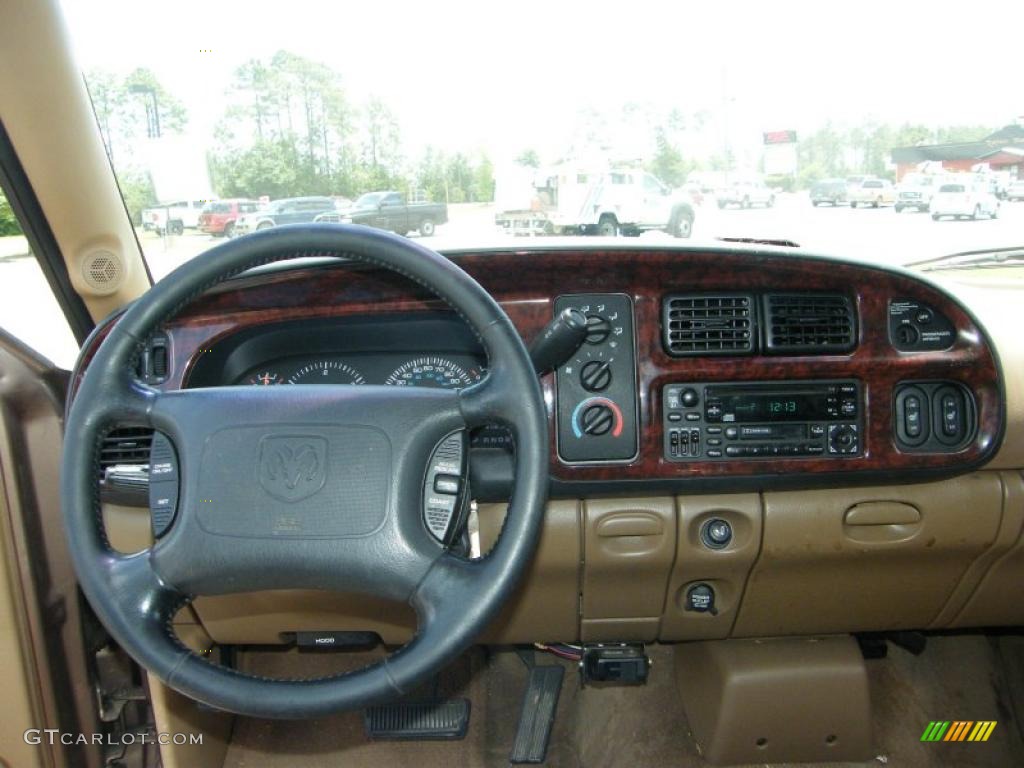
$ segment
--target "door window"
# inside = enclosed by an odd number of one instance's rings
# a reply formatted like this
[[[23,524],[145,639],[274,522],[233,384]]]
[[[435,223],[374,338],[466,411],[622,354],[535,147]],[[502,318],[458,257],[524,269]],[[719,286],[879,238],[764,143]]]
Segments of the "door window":
[[[72,368],[78,353],[78,345],[63,312],[22,232],[22,227],[14,215],[7,200],[0,190],[0,327],[61,367],[68,369]]]

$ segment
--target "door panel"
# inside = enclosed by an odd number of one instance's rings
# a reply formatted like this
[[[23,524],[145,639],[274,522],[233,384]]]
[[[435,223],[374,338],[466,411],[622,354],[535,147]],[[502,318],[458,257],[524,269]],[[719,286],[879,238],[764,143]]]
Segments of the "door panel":
[[[24,744],[23,733],[26,728],[57,728],[69,732],[100,733],[81,637],[80,601],[66,549],[61,518],[58,475],[61,448],[64,399],[69,376],[0,329],[0,572],[0,638],[4,662],[0,667],[0,681],[7,705],[0,738],[0,758],[11,766],[99,766],[99,748],[80,745],[49,747]]]

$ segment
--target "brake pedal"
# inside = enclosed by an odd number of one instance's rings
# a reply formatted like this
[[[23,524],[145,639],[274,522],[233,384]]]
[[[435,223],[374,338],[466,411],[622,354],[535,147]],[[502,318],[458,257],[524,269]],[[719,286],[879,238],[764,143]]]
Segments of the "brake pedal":
[[[543,763],[545,759],[564,675],[564,669],[561,665],[531,666],[529,681],[524,695],[522,708],[509,762],[515,764],[536,764]]]
[[[372,740],[461,740],[466,736],[470,715],[470,702],[465,697],[443,701],[410,703],[400,702],[366,708],[364,712],[364,724],[368,738]]]

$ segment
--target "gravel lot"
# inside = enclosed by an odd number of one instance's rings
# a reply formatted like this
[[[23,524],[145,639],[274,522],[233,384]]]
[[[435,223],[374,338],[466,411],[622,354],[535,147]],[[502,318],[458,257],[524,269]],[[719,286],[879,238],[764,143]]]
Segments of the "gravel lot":
[[[877,209],[812,207],[805,194],[780,195],[774,209],[719,209],[713,203],[698,207],[692,240],[680,242],[660,232],[643,234],[640,242],[700,244],[721,237],[775,238],[791,240],[812,251],[893,265],[965,250],[1024,245],[1024,203],[1004,203],[996,220],[933,222],[928,214],[909,212],[896,214],[890,206]],[[74,362],[76,347],[37,264],[28,256],[24,238],[0,238],[0,326],[44,352],[59,364],[68,367]],[[494,230],[494,206],[470,204],[450,207],[450,222],[438,228],[438,234],[422,241],[436,249],[521,242]],[[189,259],[222,241],[189,231],[184,235],[165,238],[140,231],[140,238],[154,277],[158,279]]]

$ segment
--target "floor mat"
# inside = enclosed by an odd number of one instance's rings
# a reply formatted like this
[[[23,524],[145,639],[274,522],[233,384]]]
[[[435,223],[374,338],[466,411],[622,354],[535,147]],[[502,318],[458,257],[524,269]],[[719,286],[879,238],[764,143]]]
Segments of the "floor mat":
[[[876,759],[859,765],[908,766],[914,768],[1024,765],[1024,746],[1018,724],[1024,708],[1024,639],[1018,637],[948,636],[931,636],[925,653],[917,657],[892,646],[887,659],[867,662],[872,692]],[[418,768],[487,768],[507,765],[527,678],[527,668],[515,652],[476,650],[466,655],[437,681],[441,695],[468,696],[473,706],[467,738],[459,742],[367,742],[360,712],[303,722],[238,719],[224,768],[375,768],[414,765]],[[620,766],[652,768],[702,768],[706,765],[694,742],[675,689],[671,646],[649,647],[653,663],[649,684],[641,687],[581,688],[574,664],[537,653],[538,663],[564,664],[567,668],[546,765],[561,768],[610,768]],[[272,676],[311,676],[363,665],[368,657],[337,654],[260,651],[240,654],[245,670]],[[987,743],[931,743],[919,741],[930,720],[995,720],[999,722]]]

